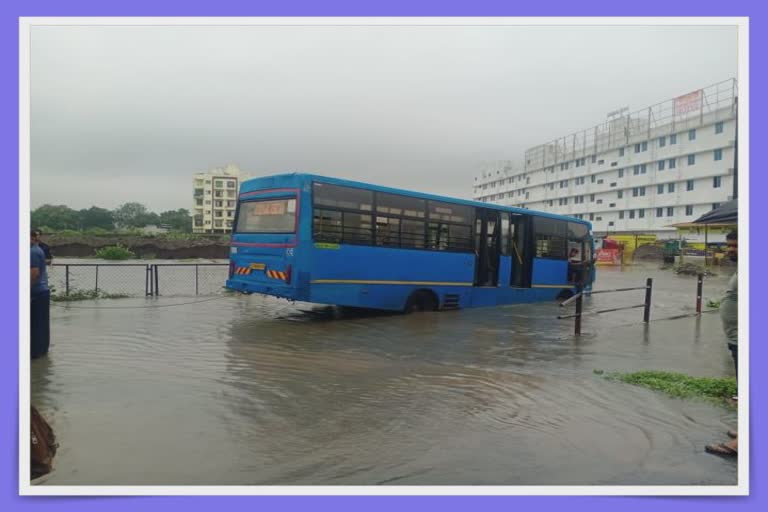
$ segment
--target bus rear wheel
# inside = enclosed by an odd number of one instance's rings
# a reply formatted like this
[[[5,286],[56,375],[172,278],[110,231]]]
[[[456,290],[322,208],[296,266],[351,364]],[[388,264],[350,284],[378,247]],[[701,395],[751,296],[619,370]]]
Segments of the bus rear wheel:
[[[405,313],[409,313],[429,311],[434,311],[437,309],[438,305],[436,298],[432,292],[425,290],[417,290],[411,294],[406,302],[404,310]]]

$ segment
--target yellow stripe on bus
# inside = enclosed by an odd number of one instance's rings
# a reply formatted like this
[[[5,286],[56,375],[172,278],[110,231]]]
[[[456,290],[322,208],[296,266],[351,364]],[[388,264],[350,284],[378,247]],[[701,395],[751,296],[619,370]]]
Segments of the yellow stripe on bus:
[[[469,282],[437,282],[415,281],[388,281],[378,280],[380,281],[372,280],[344,280],[322,279],[317,280],[312,280],[310,284],[388,284],[411,285],[423,285],[446,286],[472,286],[473,283]]]

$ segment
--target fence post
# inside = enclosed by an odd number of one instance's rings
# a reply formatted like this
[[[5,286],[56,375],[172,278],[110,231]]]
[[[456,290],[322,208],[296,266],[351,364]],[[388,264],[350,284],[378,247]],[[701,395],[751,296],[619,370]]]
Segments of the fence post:
[[[645,298],[644,307],[643,322],[648,323],[650,319],[650,310],[652,290],[652,286],[653,278],[647,278],[646,285]]]
[[[583,295],[582,290],[580,285],[577,289],[578,297],[576,301],[575,331],[575,336],[580,336],[581,334],[582,307]]]
[[[156,296],[159,296],[159,281],[158,274],[159,274],[158,270],[158,266],[156,263],[154,266],[153,264],[154,270],[154,292]]]
[[[152,287],[151,270],[151,266],[147,264],[145,271],[145,295],[147,296],[151,296],[152,294]]]
[[[69,296],[69,266],[68,263],[65,267],[65,295]]]
[[[98,293],[98,283],[99,269],[99,265],[97,264],[95,268],[95,291],[97,295]]]
[[[195,267],[195,290],[197,296],[199,293],[199,276],[198,278],[199,265],[196,264]]]
[[[703,283],[703,274],[699,273],[697,276],[697,288],[696,309],[696,313],[701,314],[702,291]]]

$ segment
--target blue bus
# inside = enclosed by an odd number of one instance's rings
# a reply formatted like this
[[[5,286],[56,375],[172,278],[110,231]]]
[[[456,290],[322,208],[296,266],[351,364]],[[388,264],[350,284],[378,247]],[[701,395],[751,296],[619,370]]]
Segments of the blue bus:
[[[523,209],[445,197],[308,174],[285,174],[246,180],[241,185],[231,241],[228,289],[249,293],[259,293],[304,302],[386,310],[413,311],[463,308],[551,300],[572,296],[578,284],[588,287],[593,279],[592,255],[594,250],[590,223],[579,219]]]

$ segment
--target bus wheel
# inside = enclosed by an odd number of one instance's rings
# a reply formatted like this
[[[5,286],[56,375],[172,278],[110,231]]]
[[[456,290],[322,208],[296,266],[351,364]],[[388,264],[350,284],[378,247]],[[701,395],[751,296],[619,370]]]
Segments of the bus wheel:
[[[570,298],[574,295],[573,291],[568,289],[564,289],[559,292],[559,293],[556,298],[556,300],[560,301],[561,300],[566,300]]]
[[[404,310],[405,313],[421,312],[426,311],[434,311],[437,309],[438,305],[436,298],[433,293],[427,290],[417,290],[412,293],[406,302]]]

